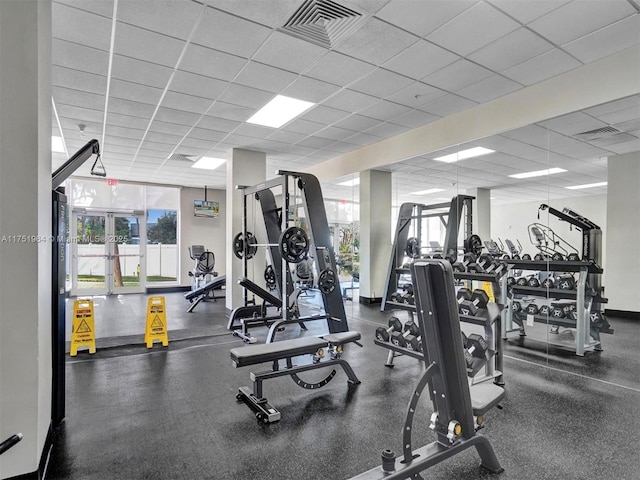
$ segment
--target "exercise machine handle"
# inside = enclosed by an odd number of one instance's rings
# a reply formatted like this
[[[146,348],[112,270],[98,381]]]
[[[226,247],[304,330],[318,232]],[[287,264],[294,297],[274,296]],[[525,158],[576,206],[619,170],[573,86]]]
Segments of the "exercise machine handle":
[[[11,448],[15,445],[22,440],[23,436],[22,433],[18,433],[11,436],[1,443],[0,444],[0,455],[2,454]]]

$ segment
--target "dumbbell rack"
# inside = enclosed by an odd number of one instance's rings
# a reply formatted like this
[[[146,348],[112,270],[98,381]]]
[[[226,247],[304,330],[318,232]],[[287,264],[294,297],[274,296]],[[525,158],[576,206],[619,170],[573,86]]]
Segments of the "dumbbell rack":
[[[575,354],[582,357],[588,351],[601,351],[600,334],[599,329],[591,326],[590,311],[592,302],[607,303],[607,299],[602,297],[599,292],[593,291],[587,288],[587,278],[589,274],[602,274],[603,270],[593,262],[575,261],[553,261],[521,260],[507,259],[509,271],[514,270],[578,273],[578,278],[575,290],[566,290],[553,288],[512,285],[506,302],[507,308],[503,311],[504,319],[502,323],[502,338],[506,341],[508,333],[518,331],[521,336],[526,336],[525,324],[541,323],[575,329]],[[527,295],[550,299],[565,300],[576,300],[577,320],[566,318],[560,318],[544,315],[532,315],[525,312],[514,312],[512,306],[514,299],[518,295]],[[502,291],[507,292],[508,272],[502,279]],[[552,344],[567,347],[567,343],[547,342]],[[520,326],[514,329],[514,323]]]
[[[492,358],[487,363],[484,375],[473,380],[477,383],[493,378],[495,384],[504,386],[503,373],[503,345],[500,333],[503,329],[502,325],[503,308],[507,301],[506,288],[501,287],[501,275],[463,272],[454,272],[455,281],[468,281],[491,282],[496,303],[502,314],[496,316],[494,323],[483,317],[459,314],[460,321],[484,327],[484,336],[492,353]],[[422,352],[412,350],[374,339],[374,344],[390,350],[385,366],[394,367],[393,359],[397,356],[404,355],[421,360],[425,357]],[[395,309],[409,311],[412,319],[417,308],[413,305],[387,300],[385,310]],[[399,276],[411,274],[409,268],[395,268],[395,274]]]

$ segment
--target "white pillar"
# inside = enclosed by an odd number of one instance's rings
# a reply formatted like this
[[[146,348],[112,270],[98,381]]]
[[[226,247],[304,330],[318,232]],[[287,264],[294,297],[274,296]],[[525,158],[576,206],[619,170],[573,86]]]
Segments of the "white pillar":
[[[243,192],[235,186],[253,186],[266,180],[266,153],[233,148],[229,151],[227,157],[227,174],[226,207],[228,211],[226,218],[226,233],[229,246],[226,250],[226,266],[227,270],[226,293],[226,308],[230,311],[235,307],[242,306],[242,289],[237,283],[237,279],[243,275],[243,262],[233,254],[232,247],[233,238],[237,233],[242,232],[243,220]],[[252,266],[260,271],[260,279],[264,270],[264,257],[263,253],[250,260]],[[264,223],[260,212],[255,219],[263,223],[259,231],[264,231]],[[251,229],[252,222],[248,222],[248,229]],[[266,239],[262,236],[263,243],[267,243]],[[259,202],[252,200],[255,204]],[[262,252],[265,249],[258,249]],[[257,204],[252,206],[257,208]],[[258,232],[253,232],[256,236]]]
[[[640,152],[633,152],[608,158],[607,212],[606,231],[606,265],[604,265],[605,281],[605,296],[610,301],[604,306],[608,310],[615,310],[629,312],[640,312],[640,297],[638,293],[638,285],[640,281],[640,256],[638,252],[640,233]]]
[[[473,201],[472,233],[480,236],[480,238],[484,241],[491,239],[491,215],[490,190],[485,188],[473,188],[467,190],[465,194],[476,197]]]
[[[387,271],[392,247],[391,234],[391,218],[392,184],[391,172],[371,170],[360,172],[360,278],[359,297],[361,303],[373,303],[381,300],[387,280]]]
[[[52,393],[51,320],[51,182],[51,1],[24,0],[0,2],[0,440],[18,432],[24,433],[23,440],[0,457],[0,479],[37,472],[42,459],[48,452],[47,435],[50,427]]]

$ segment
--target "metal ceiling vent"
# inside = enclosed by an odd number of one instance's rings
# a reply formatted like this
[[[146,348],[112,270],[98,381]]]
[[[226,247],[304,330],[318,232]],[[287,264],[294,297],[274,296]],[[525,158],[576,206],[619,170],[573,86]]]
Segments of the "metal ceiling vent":
[[[194,159],[190,157],[194,157],[194,155],[188,155],[176,153],[172,153],[167,159],[167,160],[171,160],[184,161],[194,162]]]
[[[361,25],[365,19],[362,14],[330,0],[306,0],[279,31],[283,32],[303,40],[328,48],[332,48],[345,38],[355,32]]]
[[[608,137],[622,133],[621,131],[612,126],[604,127],[589,131],[580,133],[573,135],[574,137],[584,141],[590,141],[603,138]]]

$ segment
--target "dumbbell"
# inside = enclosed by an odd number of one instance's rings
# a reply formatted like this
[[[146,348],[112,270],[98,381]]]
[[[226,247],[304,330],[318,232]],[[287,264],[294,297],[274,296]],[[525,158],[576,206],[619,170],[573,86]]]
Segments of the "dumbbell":
[[[529,315],[537,315],[539,312],[539,307],[538,305],[534,303],[529,303],[531,304],[528,304],[525,310],[525,312]]]
[[[491,256],[487,254],[483,254],[478,258],[477,262],[468,264],[467,268],[470,272],[481,273],[499,273],[509,267],[504,261],[496,262]]]
[[[390,300],[393,302],[399,303],[403,303],[402,293],[395,291],[397,292],[393,292],[390,296]]]
[[[555,261],[564,261],[565,259],[564,255],[558,252],[554,252],[552,256],[552,260]]]
[[[489,301],[489,297],[485,290],[477,289],[473,291],[472,296],[470,300],[462,300],[459,305],[458,309],[460,314],[471,316],[475,316],[480,309],[486,308],[487,304]]]
[[[560,307],[555,306],[551,306],[550,309],[550,316],[554,318],[564,318],[565,314],[562,308]]]
[[[472,334],[467,337],[466,346],[464,353],[467,369],[469,376],[474,376],[487,362],[486,353],[489,347],[485,339],[480,335],[476,334]]]
[[[531,259],[531,255],[527,253],[526,253],[522,255],[522,260],[525,260],[530,261]]]
[[[409,320],[405,323],[403,331],[393,331],[391,334],[391,343],[398,347],[408,348],[409,344],[414,345],[413,340],[420,336],[420,331],[418,326],[413,320]]]
[[[550,306],[546,304],[544,304],[540,306],[538,314],[544,316],[548,316],[550,313]]]
[[[581,261],[579,254],[574,252],[575,253],[570,253],[567,258],[567,261]]]
[[[511,307],[513,312],[516,313],[521,312],[522,310],[522,306],[520,302],[518,301],[513,301]]]
[[[538,253],[534,256],[534,260],[537,261],[545,261],[549,259],[548,255],[540,253]]]
[[[542,286],[545,288],[547,288],[551,289],[555,287],[555,278],[551,275],[550,275],[542,282]]]
[[[530,287],[536,288],[540,287],[540,282],[536,275],[530,276],[527,282],[527,285]]]
[[[402,331],[402,323],[397,317],[393,316],[388,319],[388,328],[380,327],[376,329],[375,337],[377,340],[386,342],[389,341],[391,333],[394,332]]]
[[[556,284],[557,288],[564,290],[571,290],[575,289],[576,284],[575,283],[575,279],[572,274],[563,274],[556,280]]]

